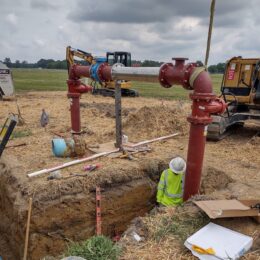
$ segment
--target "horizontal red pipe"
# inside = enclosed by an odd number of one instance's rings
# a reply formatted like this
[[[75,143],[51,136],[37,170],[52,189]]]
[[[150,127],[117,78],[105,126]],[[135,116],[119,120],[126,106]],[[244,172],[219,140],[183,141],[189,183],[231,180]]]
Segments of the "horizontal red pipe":
[[[86,66],[74,64],[74,65],[70,67],[69,75],[69,79],[73,79],[74,80],[78,79],[82,77],[86,77],[89,78],[90,76],[90,66]]]

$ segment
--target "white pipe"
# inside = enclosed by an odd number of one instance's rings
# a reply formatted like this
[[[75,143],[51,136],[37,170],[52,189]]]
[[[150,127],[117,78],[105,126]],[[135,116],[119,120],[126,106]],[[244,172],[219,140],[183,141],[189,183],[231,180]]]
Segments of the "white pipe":
[[[159,79],[158,80],[159,75],[160,67],[125,67],[118,65],[114,64],[117,65],[112,67],[112,76],[113,80],[126,80],[139,81],[154,82],[158,83]]]
[[[90,156],[91,157],[87,157],[80,159],[74,160],[52,168],[45,169],[31,173],[27,174],[27,175],[29,178],[41,175],[47,173],[51,172],[64,168],[71,166],[87,161],[91,160],[107,155],[118,152],[120,150],[118,149],[110,151],[100,153]]]
[[[78,164],[83,162],[88,161],[107,155],[121,151],[118,149],[116,149],[111,151],[99,153],[91,156],[65,163],[61,165],[51,168],[45,169],[31,173],[27,174],[27,175],[29,178],[41,175],[47,173],[51,172],[64,168]],[[138,147],[138,146],[154,142],[168,139],[173,137],[179,135],[179,133],[174,133],[176,134],[173,134],[157,138],[140,142],[132,145],[128,145],[124,144],[124,146],[133,147]]]

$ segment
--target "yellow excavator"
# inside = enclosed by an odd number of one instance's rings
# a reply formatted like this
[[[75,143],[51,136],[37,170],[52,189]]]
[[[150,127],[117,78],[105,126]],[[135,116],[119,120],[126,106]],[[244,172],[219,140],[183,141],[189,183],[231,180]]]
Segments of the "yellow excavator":
[[[245,121],[250,120],[257,120],[260,124],[260,58],[243,58],[240,56],[231,58],[226,64],[226,68],[223,77],[221,88],[221,92],[224,99],[228,104],[228,106],[225,113],[221,115],[213,115],[213,122],[208,127],[208,131],[207,138],[211,140],[219,140],[225,137],[229,129],[237,125],[244,125]]]
[[[131,53],[127,52],[119,51],[115,52],[107,52],[106,55],[106,61],[109,65],[113,66],[113,65],[118,63],[122,64],[126,67],[131,67]],[[138,92],[137,91],[132,89],[132,85],[131,81],[129,81],[121,80],[121,92],[122,96],[126,96],[135,97],[139,96]],[[110,91],[114,96],[115,85],[115,83],[114,81],[110,81],[110,82],[105,83],[104,87],[106,92],[107,92],[108,96]]]
[[[91,53],[86,52],[79,49],[72,48],[70,45],[66,49],[66,58],[68,66],[68,70],[73,64],[78,63],[82,64],[91,65],[102,62],[108,62],[111,66],[117,63],[120,63],[127,67],[131,66],[131,53],[127,52],[107,52],[105,58],[99,57],[93,57]],[[111,96],[113,97],[115,93],[115,81],[105,82],[99,82],[93,79],[90,83],[93,88],[92,94],[96,95]],[[121,80],[121,90],[122,96],[127,96],[134,97],[138,96],[138,92],[132,89],[132,85],[130,81],[125,81]],[[79,58],[84,61],[75,60],[75,57]]]
[[[85,61],[87,65],[90,65],[95,63],[95,60],[91,53],[86,52],[79,49],[75,49],[70,46],[69,45],[66,49],[66,58],[68,70],[69,70],[70,66],[71,66],[76,63],[78,63],[81,61],[77,61],[73,58],[76,57],[77,57]]]

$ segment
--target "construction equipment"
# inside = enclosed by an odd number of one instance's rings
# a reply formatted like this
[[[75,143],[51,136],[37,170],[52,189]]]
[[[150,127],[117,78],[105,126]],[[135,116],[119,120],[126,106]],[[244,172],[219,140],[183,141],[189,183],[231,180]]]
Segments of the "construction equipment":
[[[226,68],[223,77],[221,88],[221,92],[224,99],[228,104],[226,111],[220,115],[212,115],[213,121],[208,127],[207,138],[211,140],[219,140],[225,137],[231,127],[239,125],[243,126],[246,120],[252,119],[260,121],[260,59],[258,58],[251,59],[239,57],[232,57],[226,64]]]
[[[66,49],[66,58],[68,70],[68,73],[70,68],[73,64],[81,63],[79,64],[86,65],[90,65],[94,63],[95,63],[94,57],[91,54],[91,53],[86,52],[79,49],[71,48],[73,47],[69,46]],[[77,61],[73,58],[76,57],[77,57],[83,60],[85,61],[83,62]]]
[[[112,66],[115,64],[122,64],[126,67],[131,67],[131,53],[127,52],[123,52],[121,51],[119,52],[107,52],[106,56],[107,58],[107,63]],[[121,80],[120,83],[121,88],[121,92],[122,96],[128,96],[135,97],[139,96],[139,94],[136,90],[130,89],[132,88],[132,84],[131,81]],[[106,88],[112,90],[116,89],[115,88],[115,82],[113,81],[106,83]]]
[[[119,65],[120,66],[131,67],[131,53],[127,52],[119,51],[115,52],[107,52],[106,55],[106,63],[107,63],[111,66],[115,65],[115,66]],[[104,82],[98,86],[99,85],[94,85],[93,94],[100,94],[104,96],[110,96],[114,97],[115,95],[116,82],[114,80],[110,81]],[[135,90],[131,89],[132,87],[131,81],[121,80],[120,79],[121,95],[124,96],[135,97],[139,96],[138,92]]]
[[[10,115],[6,120],[4,125],[0,133],[0,158],[2,154],[9,139],[18,121],[18,117],[14,115]]]

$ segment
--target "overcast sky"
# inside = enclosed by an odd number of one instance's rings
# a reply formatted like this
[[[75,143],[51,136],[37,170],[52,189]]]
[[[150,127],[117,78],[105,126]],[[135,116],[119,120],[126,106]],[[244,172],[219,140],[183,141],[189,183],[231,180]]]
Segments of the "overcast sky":
[[[173,57],[188,57],[191,61],[204,60],[208,28],[210,0],[71,0],[0,0],[0,61],[9,56],[13,62],[17,59],[34,62],[42,58],[65,59],[65,49],[67,45],[90,52],[94,55],[103,55],[108,51],[122,50],[131,52],[133,59],[141,60],[148,59],[168,61]],[[213,64],[224,61],[233,56],[241,55],[245,57],[260,57],[260,13],[260,0],[217,0],[211,50],[209,63]]]

